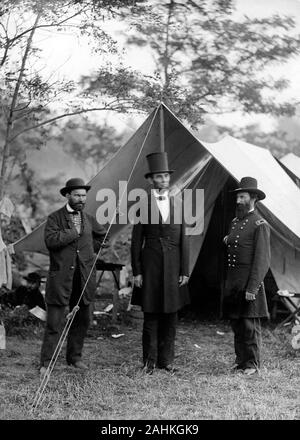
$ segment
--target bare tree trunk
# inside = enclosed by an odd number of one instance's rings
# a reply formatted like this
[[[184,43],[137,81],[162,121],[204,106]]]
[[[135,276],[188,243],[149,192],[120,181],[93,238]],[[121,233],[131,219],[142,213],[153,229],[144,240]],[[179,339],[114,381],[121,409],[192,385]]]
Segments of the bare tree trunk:
[[[22,60],[19,76],[15,87],[11,103],[8,114],[6,126],[6,130],[3,148],[2,153],[2,161],[0,175],[0,200],[2,199],[5,192],[6,175],[7,175],[8,162],[10,155],[10,135],[13,127],[14,117],[14,113],[17,105],[19,92],[22,82],[29,53],[31,48],[33,36],[39,21],[41,13],[39,12],[36,17],[34,24],[30,33],[28,39],[24,54]]]
[[[170,61],[169,48],[170,26],[173,12],[174,4],[174,0],[170,0],[170,2],[168,8],[169,9],[167,22],[166,27],[166,39],[165,43],[164,60],[164,81],[162,89],[162,101],[163,99],[168,106],[168,100],[166,96],[165,95],[168,88],[170,79],[169,76],[169,67]]]

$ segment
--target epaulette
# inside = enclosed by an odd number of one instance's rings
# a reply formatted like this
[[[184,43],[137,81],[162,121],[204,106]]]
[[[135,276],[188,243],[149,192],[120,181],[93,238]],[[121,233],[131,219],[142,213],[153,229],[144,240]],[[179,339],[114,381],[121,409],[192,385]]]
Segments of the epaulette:
[[[266,220],[262,219],[260,219],[258,220],[254,223],[258,226],[262,224],[267,224]]]
[[[234,222],[238,220],[238,218],[236,217],[231,221]]]

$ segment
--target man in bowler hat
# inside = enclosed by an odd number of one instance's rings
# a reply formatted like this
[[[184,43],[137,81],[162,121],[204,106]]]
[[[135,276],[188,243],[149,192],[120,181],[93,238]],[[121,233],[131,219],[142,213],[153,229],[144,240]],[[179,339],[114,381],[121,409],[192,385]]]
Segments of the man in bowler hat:
[[[175,372],[173,364],[177,316],[177,311],[190,301],[186,285],[189,279],[188,258],[188,238],[185,233],[185,227],[183,215],[180,224],[175,221],[175,212],[182,209],[182,202],[169,193],[170,176],[173,171],[169,170],[167,154],[166,152],[148,154],[147,158],[149,171],[145,176],[153,188],[148,192],[148,196],[145,202],[145,209],[148,213],[148,223],[139,222],[134,225],[132,234],[131,251],[131,257],[134,280],[134,286],[132,298],[132,304],[141,305],[144,315],[142,341],[143,349],[143,363],[145,372],[152,375],[154,368],[164,369],[169,372]]]
[[[92,269],[92,272],[79,304],[79,309],[76,313],[67,337],[66,358],[68,364],[83,371],[89,367],[82,361],[82,352],[85,336],[89,326],[90,318],[89,306],[94,299],[96,290],[96,275],[95,268],[92,268],[96,254],[103,243],[107,230],[97,222],[95,218],[83,211],[90,186],[84,184],[83,180],[79,178],[71,178],[60,191],[61,195],[67,198],[67,204],[49,216],[46,223],[44,235],[46,245],[50,255],[50,264],[46,287],[45,299],[47,306],[47,318],[44,337],[41,351],[40,372],[43,376],[55,350],[65,322],[65,312],[67,305],[72,311],[77,302]]]
[[[234,369],[250,376],[258,372],[260,365],[261,333],[261,319],[269,316],[264,286],[264,278],[270,266],[270,229],[268,224],[258,213],[255,208],[256,202],[265,198],[265,193],[257,187],[257,180],[251,177],[243,177],[238,188],[233,191],[236,196],[236,217],[232,220],[228,234],[224,239],[227,249],[227,276],[225,288],[223,307],[223,316],[230,319],[232,329],[234,333],[234,344],[236,359]]]

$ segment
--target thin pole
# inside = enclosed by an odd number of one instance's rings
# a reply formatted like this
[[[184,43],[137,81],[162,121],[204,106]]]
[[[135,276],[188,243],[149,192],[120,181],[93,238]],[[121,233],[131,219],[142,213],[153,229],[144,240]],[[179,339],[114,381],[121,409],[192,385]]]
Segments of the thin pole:
[[[163,152],[165,151],[165,145],[164,128],[164,112],[162,104],[161,103],[160,110],[160,151]]]
[[[116,211],[115,209],[113,218],[110,223],[105,235],[103,242],[94,260],[93,264],[86,280],[85,284],[77,301],[77,303],[67,317],[67,321],[48,366],[33,400],[31,407],[32,412],[37,408],[40,403],[43,396],[44,391],[50,379],[50,376],[55,365],[58,357],[60,353],[64,342],[67,336],[72,323],[79,308],[79,304],[82,297],[85,291],[87,285],[97,261],[97,260],[101,253],[104,243],[106,239],[116,216]],[[130,181],[137,163],[141,154],[158,111],[158,107],[157,107],[146,134],[141,147],[133,165],[128,178],[128,182]],[[120,200],[122,200],[125,193],[125,189],[121,195]]]

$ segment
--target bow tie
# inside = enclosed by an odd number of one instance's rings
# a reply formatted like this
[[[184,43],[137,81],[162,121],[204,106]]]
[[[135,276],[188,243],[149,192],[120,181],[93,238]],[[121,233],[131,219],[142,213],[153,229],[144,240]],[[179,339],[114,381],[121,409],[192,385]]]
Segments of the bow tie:
[[[79,215],[79,211],[75,211],[75,210],[69,213],[72,215]]]
[[[157,199],[161,201],[161,200],[165,200],[166,198],[166,196],[158,196]]]

